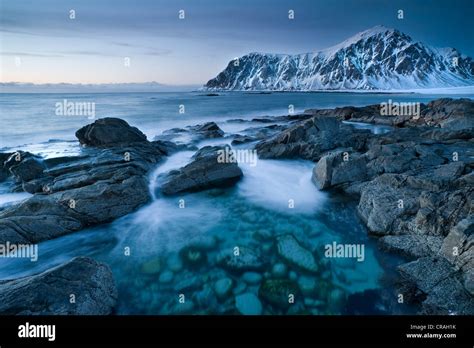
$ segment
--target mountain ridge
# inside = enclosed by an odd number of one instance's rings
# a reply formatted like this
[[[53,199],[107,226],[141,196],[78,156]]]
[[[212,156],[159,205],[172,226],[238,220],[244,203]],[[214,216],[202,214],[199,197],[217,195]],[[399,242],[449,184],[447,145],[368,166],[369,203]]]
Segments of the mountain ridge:
[[[395,29],[382,26],[375,26],[352,36],[338,44],[319,51],[297,54],[273,54],[252,52],[229,62],[226,68],[214,78],[208,81],[203,88],[209,90],[264,90],[283,91],[342,90],[391,90],[469,86],[474,85],[474,61],[454,48],[438,48],[413,40],[410,36]]]

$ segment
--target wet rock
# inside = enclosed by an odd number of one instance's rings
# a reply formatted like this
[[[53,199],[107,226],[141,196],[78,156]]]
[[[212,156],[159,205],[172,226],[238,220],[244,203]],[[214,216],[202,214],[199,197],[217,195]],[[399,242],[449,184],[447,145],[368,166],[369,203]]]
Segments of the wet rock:
[[[448,262],[444,258],[429,257],[425,257],[409,263],[399,266],[399,271],[406,280],[416,284],[419,289],[426,293],[434,286],[442,280],[447,278],[454,274],[454,271]]]
[[[276,278],[284,278],[287,274],[287,268],[285,264],[281,263],[276,263],[278,264],[273,265],[272,270],[272,275]]]
[[[237,163],[224,162],[219,160],[226,149],[225,147],[214,147],[206,146],[197,152],[194,156],[192,162],[178,170],[172,171],[165,177],[165,181],[161,188],[161,192],[166,195],[172,195],[184,192],[192,192],[205,190],[213,188],[221,188],[228,187],[233,185],[242,178],[243,174]]]
[[[348,295],[345,307],[342,314],[349,315],[371,315],[404,314],[400,310],[401,306],[398,302],[394,301],[393,291],[388,291],[384,289],[370,289]]]
[[[234,145],[238,145],[247,143],[252,142],[258,140],[258,138],[255,138],[250,136],[244,135],[236,135],[232,141],[231,144]]]
[[[44,169],[41,177],[24,182],[22,186],[26,191],[35,194],[31,198],[7,208],[0,213],[0,242],[22,243],[26,242],[35,243],[61,236],[88,227],[109,222],[133,211],[151,200],[148,185],[148,171],[155,167],[156,163],[162,159],[163,153],[148,142],[123,143],[103,149],[88,149],[87,155],[43,161]],[[17,165],[16,157],[10,167]],[[20,158],[32,158],[25,155]],[[26,180],[27,176],[20,176]]]
[[[318,266],[314,257],[312,253],[308,250],[302,247],[295,237],[291,234],[282,235],[277,238],[277,244],[278,254],[284,259],[291,264],[309,272],[314,273],[318,272]]]
[[[470,216],[469,217],[460,221],[456,226],[452,228],[450,232],[443,242],[440,253],[453,265],[462,272],[462,280],[467,291],[474,297],[474,217]]]
[[[232,292],[233,284],[233,280],[229,278],[222,278],[215,282],[214,287],[214,291],[218,299],[222,301],[226,299]]]
[[[195,290],[201,288],[203,284],[202,280],[198,277],[192,276],[191,277],[187,277],[180,281],[174,285],[174,290],[181,292],[186,291]]]
[[[161,269],[161,260],[158,258],[154,258],[142,264],[141,268],[141,272],[145,274],[156,274],[160,273]]]
[[[205,138],[219,138],[223,137],[224,133],[217,125],[215,122],[207,122],[207,123],[190,127],[188,128],[192,131],[200,134]]]
[[[297,282],[300,290],[304,297],[305,296],[314,296],[317,288],[317,282],[316,278],[303,275],[299,277]]]
[[[17,182],[25,182],[42,177],[45,166],[40,158],[33,156],[28,157],[24,158],[23,157],[21,161],[10,166],[9,170],[14,177]],[[13,157],[17,156],[14,153],[12,156]]]
[[[474,299],[466,290],[460,281],[461,277],[458,271],[456,271],[446,259],[438,257],[424,257],[412,262],[399,266],[398,269],[402,277],[403,281],[413,285],[414,289],[418,289],[425,294],[425,299],[422,303],[422,312],[426,314],[472,314],[474,310]]]
[[[469,295],[462,283],[460,278],[455,276],[443,280],[430,289],[426,297],[422,304],[422,309],[421,314],[430,315],[472,315],[474,312],[474,300],[471,294]]]
[[[159,277],[159,282],[163,284],[168,284],[172,282],[174,275],[171,271],[166,271],[162,273],[161,273]]]
[[[292,281],[284,279],[265,279],[259,289],[259,298],[266,302],[279,308],[287,309],[290,305],[290,295],[293,295],[296,301],[299,294],[299,290],[297,284]]]
[[[151,145],[159,151],[163,153],[164,155],[168,156],[174,153],[182,150],[186,150],[191,149],[185,145],[179,145],[174,143],[170,141],[165,141],[158,140],[150,142]]]
[[[261,274],[254,272],[245,272],[242,276],[242,280],[247,283],[253,285],[258,284],[261,282],[262,278]]]
[[[415,259],[427,256],[431,256],[437,254],[441,247],[443,241],[442,237],[422,235],[399,235],[395,236],[387,236],[381,237],[378,241],[379,245],[383,250],[396,253],[406,257]]]
[[[252,293],[245,293],[240,295],[236,296],[235,303],[236,301],[236,307],[240,314],[245,315],[258,315],[262,314],[262,305],[260,301],[257,296]]]
[[[372,181],[362,189],[362,192],[358,207],[359,214],[362,218],[371,232],[375,234],[386,234],[391,231],[397,219],[402,219],[407,216],[414,216],[418,210],[419,206],[418,198],[420,194],[419,190],[407,188],[405,176],[390,174],[385,174]]]
[[[236,295],[240,294],[246,291],[247,289],[247,284],[243,282],[239,282],[234,288],[233,290],[233,294]]]
[[[203,250],[193,247],[184,247],[180,252],[179,254],[184,265],[191,269],[200,267],[200,266],[204,265],[207,261],[207,255]]]
[[[112,275],[109,267],[90,258],[78,257],[66,263],[36,275],[12,280],[0,281],[0,313],[7,315],[107,315],[112,313],[117,300],[117,292]],[[70,304],[70,294],[75,294],[76,303]]]
[[[146,135],[141,132],[138,128],[130,126],[126,121],[116,118],[103,118],[97,120],[93,123],[83,127],[76,132],[76,136],[81,144],[96,147],[106,147],[115,146],[121,144],[128,144],[136,142],[147,142]]]
[[[296,281],[298,278],[298,276],[296,272],[292,271],[290,271],[289,274],[289,279],[293,281]]]
[[[323,190],[340,184],[366,180],[368,178],[367,173],[365,157],[355,154],[351,156],[345,151],[338,151],[322,157],[318,162],[314,168],[312,178],[313,181],[319,189]],[[348,156],[346,162],[344,158],[346,155]]]
[[[203,289],[195,293],[193,297],[194,302],[196,303],[197,307],[201,308],[205,308],[206,310],[205,314],[214,314],[214,312],[217,308],[219,305],[217,301],[213,291],[211,287],[207,285],[204,285]]]
[[[11,174],[8,169],[9,168],[5,166],[4,163],[6,161],[11,157],[13,153],[0,153],[0,182],[1,182],[7,179]]]
[[[330,292],[330,294],[328,300],[328,304],[330,309],[338,313],[340,313],[341,309],[343,308],[346,301],[346,296],[345,292],[340,289],[335,289]]]
[[[257,251],[247,247],[239,247],[239,252],[236,256],[233,249],[225,250],[218,254],[216,258],[218,265],[223,268],[232,273],[241,274],[248,271],[261,271],[264,267],[264,262],[263,260]]]
[[[357,150],[362,149],[370,132],[355,130],[344,127],[333,117],[320,116],[316,116],[307,120],[297,123],[268,140],[264,140],[256,145],[256,149],[260,158],[301,158],[316,161],[320,158],[323,153],[339,147],[350,148]]]
[[[167,265],[169,269],[173,272],[178,272],[182,270],[183,266],[181,259],[178,254],[172,254],[167,260]]]

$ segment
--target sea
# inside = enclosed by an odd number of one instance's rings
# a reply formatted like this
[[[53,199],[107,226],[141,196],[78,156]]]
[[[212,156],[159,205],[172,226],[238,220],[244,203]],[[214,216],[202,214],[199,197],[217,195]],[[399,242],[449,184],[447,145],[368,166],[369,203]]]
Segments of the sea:
[[[300,160],[259,160],[256,166],[240,163],[244,177],[235,187],[223,190],[213,190],[166,198],[156,194],[162,174],[189,163],[194,151],[181,151],[159,163],[149,176],[149,189],[154,200],[136,211],[110,223],[40,243],[38,247],[38,260],[11,258],[0,259],[0,280],[11,279],[39,273],[65,262],[76,256],[89,256],[110,265],[119,293],[116,314],[238,314],[243,312],[258,314],[411,314],[415,308],[397,302],[396,279],[396,266],[406,261],[397,256],[381,252],[357,215],[357,200],[339,194],[318,191],[311,181],[313,162]],[[87,102],[95,104],[95,118],[118,117],[139,128],[152,140],[168,129],[214,121],[227,134],[239,133],[253,124],[239,121],[268,116],[277,116],[303,112],[307,109],[366,105],[392,101],[425,103],[444,96],[421,94],[344,93],[259,93],[231,92],[210,96],[203,91],[173,93],[21,94],[0,94],[0,152],[28,151],[47,158],[78,155],[83,151],[75,137],[75,130],[94,121],[88,116],[65,116],[57,113],[58,102]],[[289,234],[297,239],[301,247],[313,253],[322,267],[318,274],[307,274],[282,258],[278,250],[278,237]],[[217,261],[225,251],[256,249],[266,261],[264,269],[240,274],[231,273],[220,267]],[[295,286],[295,307],[268,304],[268,287],[261,287],[267,279],[280,280],[280,286]],[[364,245],[363,262],[354,258],[324,258],[325,247],[334,244]],[[205,261],[196,268],[188,268],[182,258],[183,250],[191,240],[201,241]],[[0,210],[30,197],[29,193],[11,193],[12,181],[0,182]],[[385,127],[360,124],[355,126],[371,129],[375,133],[390,131]],[[198,146],[231,142],[231,138],[203,141]],[[448,95],[454,98],[474,95]]]

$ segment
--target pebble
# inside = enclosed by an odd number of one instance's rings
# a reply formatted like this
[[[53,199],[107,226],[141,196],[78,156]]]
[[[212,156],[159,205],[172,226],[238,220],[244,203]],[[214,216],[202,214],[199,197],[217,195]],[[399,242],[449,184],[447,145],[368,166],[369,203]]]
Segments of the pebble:
[[[253,272],[245,272],[242,276],[242,280],[247,283],[250,284],[257,284],[261,282],[262,278],[262,277],[259,273]]]
[[[170,271],[166,271],[161,274],[160,274],[159,278],[159,282],[164,284],[169,283],[173,280],[174,274]]]
[[[290,263],[295,265],[309,272],[315,273],[318,272],[318,266],[314,257],[312,253],[308,250],[301,246],[297,239],[291,234],[278,236],[277,240],[278,254]]]
[[[168,267],[171,271],[176,273],[182,270],[183,266],[182,262],[180,258],[177,254],[172,254],[167,260],[167,265]]]
[[[317,287],[317,280],[313,277],[303,275],[301,276],[300,276],[297,282],[299,287],[301,291],[304,296],[309,296],[314,295]]]
[[[234,289],[233,291],[234,295],[237,295],[244,292],[246,290],[247,286],[244,282],[240,282]]]
[[[283,278],[286,276],[287,272],[287,268],[285,264],[281,263],[276,263],[272,268],[272,273],[274,277],[279,278]]]
[[[245,293],[240,295],[236,296],[236,307],[239,312],[244,315],[258,315],[262,314],[262,305],[260,301],[257,296],[252,293]]]
[[[223,278],[215,282],[214,286],[214,290],[218,299],[223,300],[229,296],[232,290],[233,284],[233,280],[229,278]]]
[[[292,271],[290,271],[289,274],[289,279],[294,281],[297,280],[298,276],[296,272]]]
[[[177,291],[182,291],[196,289],[201,287],[202,285],[202,281],[197,277],[189,277],[184,279],[176,284],[175,283],[174,289]]]
[[[160,272],[161,268],[161,263],[159,258],[154,258],[156,259],[152,259],[142,264],[141,268],[141,272],[145,274],[157,274]]]

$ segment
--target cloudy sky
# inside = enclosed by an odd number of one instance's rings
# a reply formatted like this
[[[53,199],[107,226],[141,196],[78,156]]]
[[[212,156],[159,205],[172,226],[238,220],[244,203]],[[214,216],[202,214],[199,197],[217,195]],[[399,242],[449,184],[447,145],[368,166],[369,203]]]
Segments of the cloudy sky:
[[[474,13],[474,1],[469,0],[198,0],[1,0],[0,14],[1,82],[66,83],[106,83],[155,81],[172,85],[200,85],[216,75],[235,57],[254,51],[281,53],[300,53],[318,50],[336,44],[358,32],[380,24],[398,29],[423,42],[442,47],[451,46],[474,58],[474,36],[472,28]],[[399,9],[404,10],[404,20],[399,20],[396,14]],[[295,20],[288,20],[288,10],[294,10]],[[185,19],[179,19],[179,10],[184,10]],[[126,56],[130,59],[130,67],[124,65]],[[75,10],[75,19],[70,19],[71,10]]]

